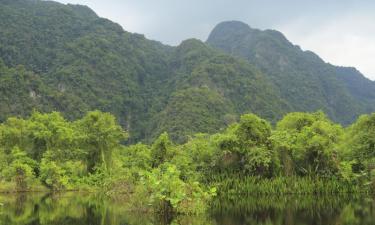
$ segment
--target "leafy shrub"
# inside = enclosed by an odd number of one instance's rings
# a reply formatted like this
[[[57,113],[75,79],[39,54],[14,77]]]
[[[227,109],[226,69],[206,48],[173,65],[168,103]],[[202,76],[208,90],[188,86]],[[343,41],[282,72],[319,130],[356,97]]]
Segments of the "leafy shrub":
[[[180,179],[180,172],[173,164],[165,163],[149,172],[145,172],[141,180],[140,184],[136,187],[135,196],[143,196],[142,201],[147,202],[153,209],[155,211],[162,214],[174,213],[193,214],[204,212],[206,210],[208,201],[215,193],[215,188],[208,192],[204,190],[198,182],[185,182]]]

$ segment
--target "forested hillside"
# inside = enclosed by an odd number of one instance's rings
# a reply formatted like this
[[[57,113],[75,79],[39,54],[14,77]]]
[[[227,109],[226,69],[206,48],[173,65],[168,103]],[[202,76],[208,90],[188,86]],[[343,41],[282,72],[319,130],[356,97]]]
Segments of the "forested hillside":
[[[207,44],[195,39],[187,40],[176,47],[168,46],[147,39],[142,35],[126,32],[118,25],[106,19],[100,18],[90,9],[84,6],[68,5],[48,1],[30,0],[5,0],[0,2],[0,122],[11,116],[26,116],[31,114],[33,110],[44,112],[57,111],[62,112],[65,117],[72,120],[80,117],[88,111],[97,109],[115,114],[122,126],[130,133],[129,142],[144,141],[149,142],[165,131],[169,132],[172,139],[178,142],[184,142],[193,134],[199,132],[213,133],[238,120],[240,115],[246,113],[254,113],[274,123],[289,111],[314,111],[322,109],[334,120],[346,124],[355,120],[359,114],[374,111],[375,104],[375,85],[354,69],[338,68],[325,63],[312,53],[303,52],[285,39],[280,33],[273,31],[258,31],[240,23],[224,23],[215,28],[209,39]]]
[[[320,219],[326,216],[299,206],[305,203],[285,197],[292,194],[313,199],[308,201],[321,210],[316,198],[329,198],[327,214],[342,214],[335,224],[364,224],[356,218],[367,214],[371,225],[372,215],[351,202],[348,206],[335,202],[343,208],[342,212],[331,205],[333,196],[375,196],[375,84],[354,68],[337,67],[326,63],[315,54],[292,44],[278,31],[253,29],[241,22],[223,22],[214,29],[206,42],[191,38],[176,46],[170,46],[147,39],[142,35],[128,32],[117,24],[99,17],[89,7],[38,0],[0,0],[0,192],[12,197],[10,193],[39,192],[45,194],[42,208],[37,203],[26,209],[22,206],[29,197],[22,195],[15,202],[0,198],[0,224],[50,224],[49,217],[58,218],[56,211],[76,211],[80,197],[60,208],[55,194],[70,191],[76,196],[83,195],[104,201],[88,201],[90,209],[82,208],[73,214],[87,217],[86,223],[95,225],[93,212],[100,212],[100,224],[109,224],[109,217],[119,223],[126,224],[101,205],[110,205],[113,199],[123,207],[111,206],[117,213],[126,215],[131,212],[142,217],[149,215],[162,222],[155,224],[182,224],[178,220],[186,216],[186,224],[202,224],[188,218],[193,215],[205,218],[216,211],[208,211],[215,206],[232,213],[223,202],[227,201],[236,205],[233,215],[244,218],[244,224],[252,220],[236,213],[248,210],[266,224],[272,223],[267,216],[278,212],[259,201],[254,201],[252,197],[276,196],[280,199],[272,202],[278,209],[281,198],[296,211],[301,223],[323,224]],[[286,208],[277,223],[289,223],[292,211]],[[78,217],[69,219],[55,224],[73,224]],[[366,203],[372,210],[374,203],[366,198]],[[315,218],[310,221],[306,220],[306,212]],[[267,209],[267,213],[258,210],[254,205]]]
[[[366,78],[356,70],[352,68],[337,67],[324,62],[321,58],[312,52],[308,51],[303,51],[300,47],[290,43],[282,33],[272,30],[263,30],[254,29],[241,22],[235,21],[229,21],[218,24],[214,29],[208,38],[207,43],[212,46],[220,49],[229,54],[243,58],[261,70],[278,87],[282,98],[289,102],[293,111],[309,111],[318,109],[322,109],[333,119],[344,124],[348,124],[361,114],[375,111],[375,83]]]
[[[205,132],[212,133],[225,126],[236,121],[239,115],[248,112],[253,112],[273,121],[280,118],[288,109],[287,103],[281,100],[278,93],[274,91],[275,87],[271,83],[264,75],[255,68],[244,61],[218,52],[202,43],[201,41],[192,39],[185,41],[172,52],[170,63],[170,68],[172,68],[173,78],[169,79],[166,90],[171,89],[170,96],[164,109],[152,120],[156,123],[156,134],[166,131],[171,134],[173,139],[182,142],[186,140],[186,135],[191,135],[197,132]]]

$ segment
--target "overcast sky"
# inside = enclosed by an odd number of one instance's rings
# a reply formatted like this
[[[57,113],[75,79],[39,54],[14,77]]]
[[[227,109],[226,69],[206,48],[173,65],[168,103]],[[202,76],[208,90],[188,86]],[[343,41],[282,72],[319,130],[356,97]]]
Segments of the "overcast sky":
[[[160,41],[166,44],[175,45],[188,38],[198,38],[204,41],[210,32],[217,23],[227,20],[240,20],[254,28],[267,29],[275,29],[284,33],[290,41],[300,46],[305,50],[313,50],[326,61],[336,65],[349,66],[354,66],[371,79],[375,81],[375,0],[183,0],[58,0],[59,2],[86,5],[93,9],[99,16],[107,18],[122,25],[125,30],[138,33],[144,34],[147,38]]]

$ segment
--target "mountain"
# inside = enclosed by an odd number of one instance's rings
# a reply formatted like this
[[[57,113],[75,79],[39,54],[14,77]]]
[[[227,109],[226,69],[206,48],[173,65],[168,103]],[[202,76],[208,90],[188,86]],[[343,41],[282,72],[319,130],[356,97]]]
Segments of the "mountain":
[[[272,83],[258,70],[243,60],[235,58],[229,55],[221,53],[198,40],[191,39],[183,42],[175,48],[171,55],[170,66],[172,70],[173,78],[169,79],[166,90],[171,90],[166,106],[157,116],[154,120],[157,124],[155,125],[157,134],[163,131],[168,131],[174,140],[182,141],[186,140],[186,135],[191,135],[197,132],[206,132],[210,133],[218,130],[231,122],[236,121],[238,116],[244,113],[253,112],[273,121],[280,119],[283,114],[289,111],[288,104],[279,97],[279,93],[274,91],[276,89]]]
[[[146,39],[143,35],[126,32],[117,24],[99,17],[88,7],[77,5],[66,5],[50,1],[30,0],[1,0],[0,5],[0,122],[11,116],[27,116],[34,110],[45,112],[60,111],[69,119],[75,119],[88,111],[97,109],[113,113],[130,134],[129,142],[150,141],[165,131],[169,132],[174,141],[183,142],[196,132],[212,133],[237,120],[239,115],[251,112],[275,122],[288,112],[295,111],[312,111],[323,109],[334,119],[345,124],[351,122],[357,115],[374,110],[374,84],[354,69],[335,67],[325,63],[312,53],[302,51],[287,41],[280,33],[273,31],[258,31],[238,22],[224,23],[215,28],[207,43],[194,39],[187,40],[175,47],[164,45],[158,42]]]
[[[76,5],[64,5],[56,2],[32,0],[0,1],[0,77],[2,84],[0,103],[0,118],[1,122],[11,115],[27,116],[34,109],[42,111],[60,111],[71,120],[89,110],[98,109],[111,112],[117,116],[122,124],[131,134],[131,141],[150,140],[164,131],[170,132],[175,140],[182,142],[190,135],[197,132],[211,132],[215,131],[243,112],[255,112],[274,121],[287,111],[287,105],[274,90],[273,84],[258,70],[244,61],[220,52],[197,40],[187,40],[177,47],[171,47],[147,39],[142,35],[126,32],[118,25],[108,20],[99,17],[88,7]]]
[[[244,59],[261,70],[271,80],[281,93],[281,97],[289,103],[293,111],[313,111],[318,109],[322,109],[333,119],[344,124],[350,123],[361,114],[375,111],[375,83],[369,80],[353,68],[337,67],[324,62],[321,58],[312,52],[308,51],[304,51],[299,47],[289,42],[282,33],[272,30],[263,30],[254,29],[244,23],[237,21],[227,21],[219,24],[215,27],[209,36],[207,42],[211,46],[222,50],[227,53]]]
[[[5,72],[8,76],[13,76],[14,82],[19,86],[4,85],[4,89],[8,89],[4,98],[11,99],[24,98],[9,106],[1,107],[0,112],[0,119],[3,120],[11,115],[18,115],[25,116],[31,112],[30,107],[43,111],[57,110],[62,112],[70,119],[76,118],[89,110],[98,109],[114,113],[125,127],[130,130],[133,138],[144,137],[143,133],[147,126],[143,121],[147,121],[150,115],[162,110],[157,101],[153,101],[153,96],[157,95],[159,84],[164,76],[169,73],[167,66],[167,54],[169,47],[156,42],[145,39],[143,35],[127,33],[118,25],[108,20],[99,17],[90,9],[84,6],[68,5],[47,1],[13,0],[0,2],[0,59],[7,68]],[[34,76],[31,80],[40,83],[40,88],[34,88],[18,81],[15,70],[11,69],[20,65]],[[28,109],[24,110],[23,102],[27,103]],[[17,94],[14,88],[18,89],[23,94]]]

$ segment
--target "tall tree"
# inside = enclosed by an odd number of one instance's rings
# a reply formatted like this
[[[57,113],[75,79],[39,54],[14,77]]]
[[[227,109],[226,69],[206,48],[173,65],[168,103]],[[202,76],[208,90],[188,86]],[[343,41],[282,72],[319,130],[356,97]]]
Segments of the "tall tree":
[[[88,171],[90,172],[94,172],[96,166],[104,166],[105,170],[110,170],[111,163],[112,159],[112,154],[113,150],[119,147],[122,141],[126,140],[127,134],[116,121],[115,117],[109,113],[105,113],[98,111],[94,111],[88,113],[80,120],[75,123],[76,128],[81,131],[80,137],[82,141],[82,149],[86,150],[87,158],[86,156]]]

